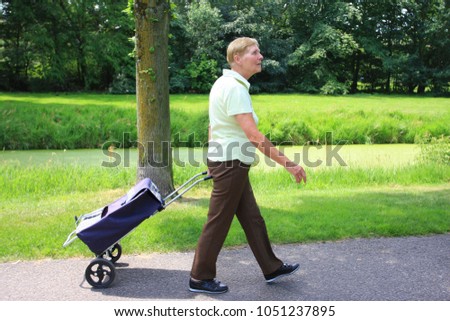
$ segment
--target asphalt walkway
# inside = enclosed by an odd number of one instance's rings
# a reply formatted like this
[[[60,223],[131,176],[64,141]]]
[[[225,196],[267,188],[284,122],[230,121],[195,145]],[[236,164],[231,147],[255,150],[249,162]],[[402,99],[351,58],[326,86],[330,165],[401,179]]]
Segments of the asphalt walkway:
[[[194,253],[153,254],[134,256],[126,255],[126,250],[117,264],[115,281],[108,289],[93,289],[84,279],[84,272],[89,263],[90,259],[47,260],[0,263],[0,301],[73,301],[118,300],[122,301],[137,300],[206,300],[247,301],[411,301],[450,301],[450,234],[422,237],[360,239],[321,243],[275,246],[275,251],[280,258],[288,262],[300,262],[300,271],[273,284],[266,284],[250,250],[246,247],[223,250],[219,256],[218,269],[218,278],[229,286],[230,292],[220,295],[195,294],[188,291],[188,279]]]

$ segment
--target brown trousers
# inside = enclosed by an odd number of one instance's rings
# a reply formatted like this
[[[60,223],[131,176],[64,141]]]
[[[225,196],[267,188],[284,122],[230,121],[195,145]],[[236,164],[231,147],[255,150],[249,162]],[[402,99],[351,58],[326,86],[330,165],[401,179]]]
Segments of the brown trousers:
[[[222,162],[212,162],[208,160],[208,167],[213,178],[213,190],[211,196],[207,221],[200,236],[195,254],[190,277],[200,280],[212,279],[216,277],[216,261],[227,235],[234,216],[236,215],[246,235],[247,241],[263,273],[270,274],[279,268],[283,263],[274,255],[268,236],[265,223],[255,199],[248,175],[250,167],[237,160]]]

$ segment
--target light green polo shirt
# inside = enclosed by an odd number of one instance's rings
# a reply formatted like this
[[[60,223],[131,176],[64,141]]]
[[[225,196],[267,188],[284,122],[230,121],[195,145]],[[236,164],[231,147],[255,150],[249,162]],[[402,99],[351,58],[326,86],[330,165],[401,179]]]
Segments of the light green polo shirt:
[[[240,126],[237,122],[234,116],[238,114],[248,113],[252,113],[255,123],[258,124],[258,119],[253,109],[251,99],[249,92],[250,84],[247,80],[238,73],[232,70],[224,69],[223,74],[214,84],[211,90],[209,98],[209,116],[211,132],[211,138],[209,142],[208,157],[211,161],[220,161],[239,160],[244,163],[251,164],[255,161],[255,147],[248,139]]]

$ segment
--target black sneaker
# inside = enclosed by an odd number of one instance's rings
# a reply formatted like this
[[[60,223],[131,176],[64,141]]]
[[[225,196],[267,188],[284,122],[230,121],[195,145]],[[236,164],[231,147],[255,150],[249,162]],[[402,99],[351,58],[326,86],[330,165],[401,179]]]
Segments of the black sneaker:
[[[274,281],[281,277],[289,275],[293,273],[299,269],[299,264],[294,264],[292,265],[284,263],[281,267],[274,272],[265,276],[266,282],[269,283]]]
[[[227,286],[219,281],[217,281],[214,279],[209,280],[195,281],[191,279],[190,278],[189,285],[189,291],[198,293],[202,293],[219,294],[224,293],[228,291],[228,286]]]

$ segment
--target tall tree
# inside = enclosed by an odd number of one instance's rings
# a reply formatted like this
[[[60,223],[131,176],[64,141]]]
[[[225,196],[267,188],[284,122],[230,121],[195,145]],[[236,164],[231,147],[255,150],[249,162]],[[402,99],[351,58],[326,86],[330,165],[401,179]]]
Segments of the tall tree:
[[[292,84],[297,90],[316,93],[320,92],[326,94],[340,94],[349,92],[349,80],[352,76],[352,58],[358,46],[349,27],[354,23],[360,21],[360,11],[350,3],[339,0],[333,0],[328,2],[318,1],[312,4],[302,2],[301,10],[291,8],[291,17],[294,29],[297,33],[300,44],[290,56],[289,64]]]
[[[433,75],[438,70],[432,70],[438,66],[434,66],[434,58],[440,58],[447,61],[447,66],[441,63],[438,68],[442,71],[448,68],[448,51],[445,55],[445,51],[437,52],[438,48],[442,48],[445,41],[448,50],[449,22],[441,18],[446,11],[445,5],[443,0],[417,0],[415,1],[404,1],[402,12],[404,16],[405,26],[403,45],[402,51],[406,57],[406,67],[401,69],[401,80],[403,85],[408,88],[408,92],[411,93],[417,88],[417,92],[420,94],[425,92],[425,88],[433,84]]]
[[[2,3],[1,11],[2,15],[2,20],[0,24],[0,34],[1,54],[0,58],[2,75],[2,87],[7,89],[12,88],[18,90],[28,90],[27,81],[29,76],[34,54],[32,49],[34,45],[32,33],[35,20],[34,8],[33,3],[29,3],[24,0],[17,0],[15,1],[6,1]]]
[[[218,75],[220,71],[218,67],[218,62],[222,60],[223,52],[222,27],[223,23],[220,11],[216,8],[212,8],[210,4],[207,0],[201,0],[176,8],[184,14],[178,14],[171,26],[174,33],[171,39],[172,70],[171,81],[174,91],[186,91],[186,89],[190,89],[196,92],[208,92]],[[183,33],[179,32],[181,27]]]
[[[251,90],[255,92],[278,92],[284,90],[330,93],[354,92],[364,90],[448,94],[450,73],[449,0],[387,0],[383,1],[351,0],[247,0],[236,1],[216,0],[171,0],[170,51],[170,89],[174,92],[207,92],[215,78],[226,64],[224,57],[227,43],[236,37],[245,35],[259,39],[264,58],[263,72],[255,76]],[[0,90],[60,91],[85,90],[108,90],[117,93],[135,92],[135,61],[129,54],[135,44],[128,40],[134,36],[134,17],[127,17],[123,12],[127,2],[134,8],[134,0],[2,0],[0,6]],[[139,1],[157,7],[158,1]]]
[[[138,163],[137,178],[151,177],[164,196],[173,190],[172,155],[170,144],[171,139],[170,132],[168,58],[169,17],[170,5],[169,0],[135,0],[134,7],[134,12],[136,27],[136,86],[137,108],[138,150]]]

